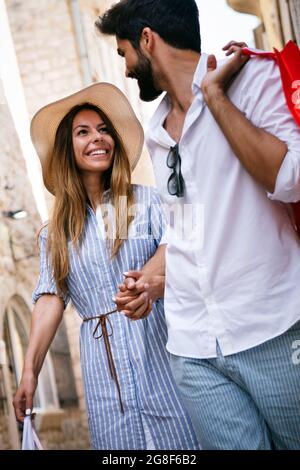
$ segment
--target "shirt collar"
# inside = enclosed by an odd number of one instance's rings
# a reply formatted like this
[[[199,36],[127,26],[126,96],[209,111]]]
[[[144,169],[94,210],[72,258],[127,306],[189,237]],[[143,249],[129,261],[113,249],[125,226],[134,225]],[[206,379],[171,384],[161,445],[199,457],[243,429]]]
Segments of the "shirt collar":
[[[202,52],[195,72],[192,84],[192,92],[195,97],[199,92],[201,92],[201,84],[204,77],[207,71],[207,64],[208,54]]]
[[[163,123],[166,117],[170,110],[170,103],[168,95],[166,94],[160,103],[154,114],[151,119],[146,134],[146,141],[149,149],[154,142],[154,145],[159,144],[167,148],[176,144],[163,127]],[[207,62],[208,54],[202,53],[199,60],[193,79],[192,86],[192,92],[194,96],[198,97],[202,97],[201,86],[202,81],[206,73],[207,69]]]
[[[161,145],[164,147],[169,147],[175,144],[167,132],[163,127],[164,121],[168,114],[170,110],[170,103],[168,95],[166,94],[158,106],[150,121],[146,135],[146,141],[148,146],[150,146],[152,141]]]

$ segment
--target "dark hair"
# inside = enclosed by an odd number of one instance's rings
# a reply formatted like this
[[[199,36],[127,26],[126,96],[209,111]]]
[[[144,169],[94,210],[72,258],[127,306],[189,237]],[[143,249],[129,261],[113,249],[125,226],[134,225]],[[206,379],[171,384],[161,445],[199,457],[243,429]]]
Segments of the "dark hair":
[[[114,35],[121,39],[125,39],[129,40],[135,49],[139,49],[141,33],[145,27],[149,27],[154,31],[168,44],[177,49],[191,50],[201,53],[201,42],[199,20],[199,12],[195,0],[123,0],[113,6],[97,19],[95,26],[101,33],[109,35]]]

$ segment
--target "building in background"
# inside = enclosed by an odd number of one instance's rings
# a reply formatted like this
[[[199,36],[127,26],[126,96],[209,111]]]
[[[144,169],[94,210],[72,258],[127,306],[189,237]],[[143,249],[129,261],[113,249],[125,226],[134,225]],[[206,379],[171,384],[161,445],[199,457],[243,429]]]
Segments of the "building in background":
[[[239,12],[256,15],[261,21],[260,25],[254,30],[255,43],[257,48],[261,49],[270,50],[274,47],[280,50],[290,40],[296,41],[300,47],[300,0],[226,0],[230,7]]]
[[[114,83],[126,93],[142,123],[147,123],[154,107],[140,102],[135,81],[125,79],[123,65],[117,55],[114,37],[99,37],[94,28],[94,20],[112,4],[112,0],[0,0],[0,163],[1,167],[0,182],[0,449],[20,448],[20,433],[14,417],[11,401],[20,377],[22,363],[28,339],[30,317],[32,308],[31,297],[39,271],[36,235],[42,221],[46,220],[52,197],[43,190],[39,163],[29,139],[29,121],[37,110],[48,103],[61,98],[99,80]],[[64,319],[47,358],[39,383],[35,406],[40,410],[36,422],[43,443],[47,449],[84,449],[89,447],[85,408],[80,369],[78,344],[80,321],[73,309],[68,307]],[[254,14],[261,19],[261,24],[254,32],[257,47],[267,49],[273,46],[280,48],[290,38],[300,41],[299,0],[228,0],[228,4],[238,11]],[[134,173],[134,181],[153,185],[153,174],[149,157],[146,150]],[[27,216],[18,220],[19,215]]]

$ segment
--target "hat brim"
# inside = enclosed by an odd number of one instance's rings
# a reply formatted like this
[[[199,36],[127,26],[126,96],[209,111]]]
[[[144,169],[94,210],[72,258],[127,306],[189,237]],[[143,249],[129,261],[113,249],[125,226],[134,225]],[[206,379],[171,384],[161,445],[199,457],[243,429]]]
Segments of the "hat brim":
[[[31,138],[38,155],[41,163],[44,183],[47,189],[53,194],[55,193],[55,185],[52,177],[49,171],[47,163],[53,150],[56,132],[61,121],[64,117],[74,106],[86,103],[93,104],[102,110],[110,120],[120,136],[129,160],[131,171],[135,168],[142,152],[144,140],[144,134],[143,129],[132,108],[126,96],[115,86],[109,83],[103,82],[94,84],[60,100],[49,104],[39,110],[32,119],[30,128]]]

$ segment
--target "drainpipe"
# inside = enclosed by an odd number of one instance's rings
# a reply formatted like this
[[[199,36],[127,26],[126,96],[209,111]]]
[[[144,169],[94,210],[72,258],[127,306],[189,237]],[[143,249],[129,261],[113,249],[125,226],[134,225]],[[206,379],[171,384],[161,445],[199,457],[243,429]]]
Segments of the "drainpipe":
[[[75,34],[77,42],[78,47],[84,86],[88,86],[93,82],[86,44],[83,25],[81,15],[79,0],[71,0],[71,10],[73,19]]]

